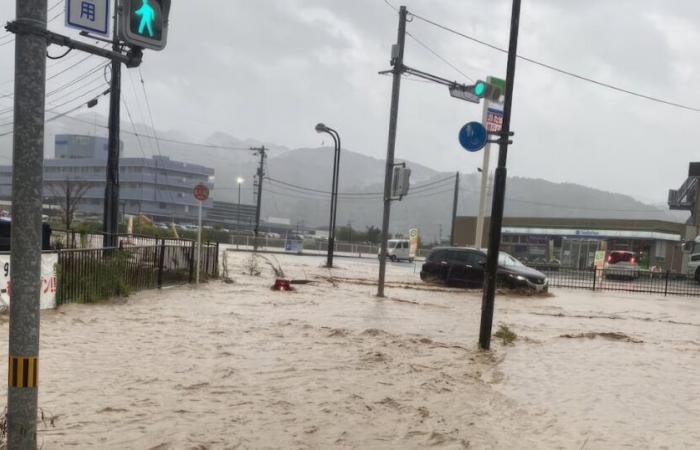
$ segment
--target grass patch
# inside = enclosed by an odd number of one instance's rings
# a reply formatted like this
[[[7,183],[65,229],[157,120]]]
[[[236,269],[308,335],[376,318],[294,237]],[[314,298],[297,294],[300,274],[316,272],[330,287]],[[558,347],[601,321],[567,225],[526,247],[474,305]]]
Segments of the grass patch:
[[[515,333],[506,325],[500,324],[498,332],[494,333],[494,337],[501,339],[503,345],[513,345],[517,338],[517,334]]]

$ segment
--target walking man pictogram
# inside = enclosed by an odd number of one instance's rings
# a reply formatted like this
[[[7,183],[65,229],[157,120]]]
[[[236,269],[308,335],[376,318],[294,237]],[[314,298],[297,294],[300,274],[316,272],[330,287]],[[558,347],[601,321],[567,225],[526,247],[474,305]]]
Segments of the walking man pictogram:
[[[144,29],[147,28],[148,35],[151,37],[156,37],[153,28],[153,23],[155,19],[155,11],[153,7],[149,5],[149,0],[142,0],[143,4],[139,9],[135,11],[136,15],[141,17],[140,24],[139,23],[138,33],[144,35]]]

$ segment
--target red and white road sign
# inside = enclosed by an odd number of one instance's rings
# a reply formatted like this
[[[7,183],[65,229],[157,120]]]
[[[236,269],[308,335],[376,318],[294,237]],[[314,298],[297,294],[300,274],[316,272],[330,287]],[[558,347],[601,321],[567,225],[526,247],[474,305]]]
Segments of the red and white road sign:
[[[194,187],[193,192],[194,197],[199,201],[203,202],[208,200],[210,192],[208,187],[206,185],[202,184],[198,184],[198,185]]]

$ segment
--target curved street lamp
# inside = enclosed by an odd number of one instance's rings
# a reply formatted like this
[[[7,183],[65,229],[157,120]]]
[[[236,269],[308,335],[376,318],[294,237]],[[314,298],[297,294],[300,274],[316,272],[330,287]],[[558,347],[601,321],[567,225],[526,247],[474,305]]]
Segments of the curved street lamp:
[[[333,257],[335,237],[338,194],[339,167],[340,157],[341,143],[339,134],[333,129],[322,123],[318,123],[315,128],[317,133],[327,133],[333,138],[335,146],[333,170],[330,215],[327,261],[326,267],[330,268],[333,267]]]

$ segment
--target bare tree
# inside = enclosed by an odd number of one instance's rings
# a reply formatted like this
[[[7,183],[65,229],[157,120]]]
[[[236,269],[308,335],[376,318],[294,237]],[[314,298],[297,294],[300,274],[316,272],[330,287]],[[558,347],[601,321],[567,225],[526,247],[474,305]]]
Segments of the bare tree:
[[[91,182],[79,180],[71,180],[67,178],[63,181],[55,181],[48,183],[48,187],[51,193],[50,200],[57,205],[61,213],[62,218],[67,230],[70,230],[79,204],[92,185]]]

